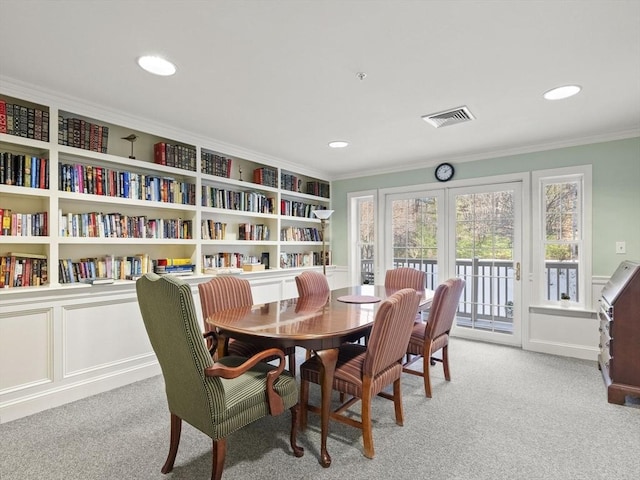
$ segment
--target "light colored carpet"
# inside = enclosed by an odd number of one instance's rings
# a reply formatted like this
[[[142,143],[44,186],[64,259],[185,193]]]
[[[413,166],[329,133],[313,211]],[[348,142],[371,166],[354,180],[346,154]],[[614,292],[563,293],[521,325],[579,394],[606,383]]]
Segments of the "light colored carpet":
[[[308,429],[299,435],[299,442],[305,449],[304,458],[293,457],[288,442],[290,415],[267,418],[230,436],[223,478],[230,479],[425,479],[617,479],[640,479],[640,404],[632,398],[625,407],[607,403],[605,387],[596,363],[529,352],[509,347],[453,339],[450,349],[452,382],[445,382],[440,364],[435,366],[433,399],[425,399],[421,378],[409,375],[403,377],[405,426],[395,425],[392,402],[379,398],[374,402],[374,441],[376,456],[372,461],[363,456],[359,430],[332,422],[328,446],[334,464],[326,470],[318,464],[319,436],[318,417],[310,413]],[[12,422],[0,426],[0,480],[189,479],[211,478],[211,442],[207,437],[185,424],[174,470],[169,476],[159,473],[168,451],[169,420],[161,377],[156,377]],[[312,397],[317,400],[320,389],[312,387]]]

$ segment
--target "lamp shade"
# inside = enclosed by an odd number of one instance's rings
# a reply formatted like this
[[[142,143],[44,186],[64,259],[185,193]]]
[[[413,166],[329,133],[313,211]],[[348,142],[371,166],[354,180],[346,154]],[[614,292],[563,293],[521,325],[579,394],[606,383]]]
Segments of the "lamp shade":
[[[327,219],[334,213],[334,210],[313,210],[313,213],[317,218],[326,220]]]

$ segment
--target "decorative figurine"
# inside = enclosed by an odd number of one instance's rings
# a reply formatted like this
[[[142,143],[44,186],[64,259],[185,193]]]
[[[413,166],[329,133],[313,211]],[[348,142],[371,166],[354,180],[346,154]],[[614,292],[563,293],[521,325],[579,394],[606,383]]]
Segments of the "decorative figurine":
[[[135,159],[133,148],[133,144],[136,140],[137,139],[137,135],[133,134],[131,134],[126,137],[120,137],[130,142],[131,142],[131,153],[129,156],[130,159]]]
[[[242,174],[242,169],[239,165],[239,181],[243,181]]]

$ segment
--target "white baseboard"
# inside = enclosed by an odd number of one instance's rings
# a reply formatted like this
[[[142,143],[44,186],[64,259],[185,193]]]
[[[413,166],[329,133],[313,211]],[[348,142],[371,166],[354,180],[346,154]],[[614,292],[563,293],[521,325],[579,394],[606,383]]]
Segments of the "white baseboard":
[[[536,340],[529,340],[523,349],[536,352],[562,356],[575,358],[593,361],[597,361],[599,350],[581,345],[575,345],[560,343],[555,343],[546,341],[544,342]]]
[[[157,375],[161,374],[159,364],[155,361],[138,366],[82,381],[60,386],[0,404],[0,424],[5,423],[52,408],[120,387]]]

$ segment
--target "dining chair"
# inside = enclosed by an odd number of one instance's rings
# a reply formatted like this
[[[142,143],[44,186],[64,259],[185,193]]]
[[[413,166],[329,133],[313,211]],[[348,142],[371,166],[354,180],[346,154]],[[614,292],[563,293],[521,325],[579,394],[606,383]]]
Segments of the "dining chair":
[[[305,297],[311,295],[325,295],[329,293],[330,289],[326,276],[321,273],[310,270],[301,273],[301,274],[295,277],[295,279],[299,297]]]
[[[230,434],[268,415],[280,415],[285,408],[291,411],[291,423],[290,442],[295,456],[300,457],[305,451],[295,443],[298,423],[298,388],[295,378],[284,370],[285,355],[278,349],[266,350],[250,358],[231,356],[220,358],[214,363],[206,347],[198,322],[191,287],[179,278],[169,275],[160,276],[149,272],[136,281],[137,299],[147,333],[163,374],[170,419],[170,446],[168,456],[161,470],[165,474],[172,471],[179,445],[183,420],[211,438],[213,442],[211,480],[219,480],[222,476],[226,452],[226,439]],[[263,363],[264,358],[273,356],[279,358],[279,364],[275,366]],[[207,336],[216,340],[215,332],[207,332]]]
[[[377,395],[394,401],[396,423],[402,426],[404,421],[401,392],[402,359],[405,353],[419,303],[420,297],[414,289],[402,289],[381,303],[377,312],[367,346],[350,343],[340,345],[332,385],[332,389],[345,394],[350,397],[329,415],[331,419],[361,429],[363,433],[364,455],[369,458],[374,458],[371,409],[372,399]],[[300,427],[303,431],[307,424],[307,410],[320,414],[320,407],[309,404],[309,383],[321,384],[321,363],[317,356],[313,356],[302,364],[300,368],[301,385],[300,390]],[[343,414],[354,404],[361,400],[361,421]],[[393,383],[393,395],[381,390]]]
[[[384,285],[386,289],[395,290],[405,288],[412,288],[419,292],[424,291],[426,284],[426,273],[417,269],[405,267],[400,267],[393,269],[387,270],[385,274],[385,281]],[[416,322],[423,320],[423,311],[419,310],[416,315]]]
[[[412,288],[420,292],[425,289],[426,281],[426,273],[417,269],[404,267],[392,269],[386,271],[384,286],[390,289],[395,289]]]
[[[327,279],[325,275],[316,271],[308,270],[295,277],[298,294],[300,298],[299,302],[307,303],[303,299],[310,297],[320,298],[329,296],[330,288]],[[312,353],[310,350],[306,350],[305,359],[309,359]]]
[[[430,378],[430,368],[437,361],[442,362],[446,381],[450,381],[450,371],[448,357],[448,349],[449,335],[465,283],[461,278],[453,278],[447,280],[436,288],[426,323],[417,322],[414,326],[407,348],[407,360],[403,365],[403,372],[423,377],[426,397],[431,398],[432,392]],[[423,359],[423,367],[422,371],[407,368],[421,358]],[[433,355],[442,349],[441,358],[437,358]]]
[[[204,332],[210,331],[206,318],[222,310],[244,307],[250,307],[254,304],[250,284],[247,280],[231,276],[219,276],[198,284],[198,288],[204,324]],[[232,355],[249,357],[264,349],[263,347],[243,340],[231,339],[226,338],[224,348],[224,355]],[[296,364],[295,347],[282,348],[274,342],[273,347],[282,349],[287,357],[289,372],[295,376]],[[265,361],[276,360],[274,357]]]

